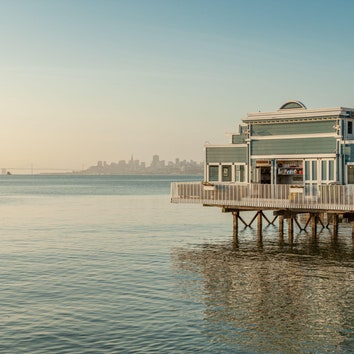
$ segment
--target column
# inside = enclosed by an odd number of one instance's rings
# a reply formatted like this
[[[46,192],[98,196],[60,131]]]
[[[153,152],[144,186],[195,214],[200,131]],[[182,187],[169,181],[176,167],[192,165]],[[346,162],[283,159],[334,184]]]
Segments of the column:
[[[234,211],[232,212],[233,220],[233,240],[235,244],[238,244],[238,225],[239,215],[239,211]]]
[[[257,225],[258,223],[257,229],[258,241],[261,242],[262,242],[262,219],[263,215],[262,211],[258,211],[258,215],[257,216],[258,220]]]

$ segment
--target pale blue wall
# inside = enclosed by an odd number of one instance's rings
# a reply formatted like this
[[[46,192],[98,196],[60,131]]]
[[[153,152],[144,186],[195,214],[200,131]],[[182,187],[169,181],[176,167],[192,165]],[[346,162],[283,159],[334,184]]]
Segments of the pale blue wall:
[[[231,145],[226,147],[206,147],[206,162],[209,163],[247,163],[247,146],[241,147],[236,147]]]
[[[324,137],[320,138],[312,138],[290,139],[259,140],[251,140],[251,155],[287,155],[312,154],[326,154],[324,153],[332,154],[336,152],[336,139],[333,137]]]
[[[335,131],[333,127],[335,125],[336,119],[326,121],[313,121],[307,122],[285,123],[263,124],[255,124],[251,126],[251,132],[252,136],[259,136],[280,135],[303,134],[329,133],[334,133]]]

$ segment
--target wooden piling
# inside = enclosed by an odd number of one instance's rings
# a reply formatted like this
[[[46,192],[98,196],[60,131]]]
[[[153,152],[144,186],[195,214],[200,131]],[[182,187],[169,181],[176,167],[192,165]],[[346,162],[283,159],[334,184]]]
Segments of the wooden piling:
[[[279,245],[281,245],[281,247],[284,243],[284,217],[285,216],[281,215],[279,217]]]
[[[284,217],[283,215],[279,215],[279,237],[282,241],[283,240],[284,228]]]
[[[288,240],[289,244],[293,244],[294,228],[294,220],[292,216],[291,216],[287,219],[288,221]]]
[[[318,234],[318,227],[319,223],[324,229],[329,227],[325,224],[332,221],[333,225],[333,231],[332,236],[333,240],[336,240],[338,236],[339,214],[333,213],[329,213],[325,219],[322,214],[323,221],[318,212],[314,211],[307,214],[306,222],[303,228],[297,218],[298,212],[293,210],[280,210],[274,211],[275,218],[271,221],[266,217],[262,210],[258,210],[253,217],[250,224],[243,220],[240,214],[240,210],[223,207],[223,212],[231,212],[233,217],[233,240],[235,245],[238,246],[239,226],[240,220],[244,225],[246,227],[251,227],[252,223],[257,219],[257,238],[259,243],[263,243],[263,218],[265,218],[269,225],[274,223],[277,217],[279,220],[279,240],[280,244],[284,244],[284,221],[286,218],[288,225],[288,241],[291,246],[294,241],[294,222],[299,227],[300,231],[305,231],[306,227],[311,223],[311,235],[313,240],[316,241]],[[352,242],[354,248],[354,213],[342,214],[351,222],[352,228]]]
[[[239,211],[234,211],[233,213],[232,211],[233,219],[233,240],[235,244],[238,244],[238,225],[239,215]]]
[[[261,242],[262,242],[262,236],[263,238],[262,231],[262,223],[263,213],[262,211],[258,211],[257,216],[258,220],[257,225],[257,229],[258,241]]]
[[[336,239],[338,236],[338,229],[339,219],[338,214],[333,214],[333,232],[332,237]]]
[[[311,213],[311,224],[312,238],[315,239],[317,238],[317,224],[318,218],[317,213]]]
[[[221,207],[224,212],[244,211],[248,213],[253,213],[251,221],[246,223],[238,213],[234,213],[234,238],[238,237],[238,227],[240,222],[249,228],[258,217],[258,238],[262,240],[262,217],[270,225],[274,225],[275,220],[279,216],[279,238],[284,237],[284,219],[289,223],[288,234],[290,241],[294,238],[294,222],[298,230],[307,232],[307,226],[312,227],[312,237],[317,239],[318,225],[324,229],[333,226],[332,238],[338,237],[338,218],[342,216],[344,220],[352,223],[352,236],[354,248],[354,214],[353,205],[354,197],[351,186],[330,186],[323,185],[319,188],[306,188],[295,191],[299,193],[294,199],[295,192],[290,192],[291,188],[280,185],[271,185],[271,189],[266,185],[250,183],[246,184],[232,183],[203,183],[197,182],[171,184],[171,202],[176,203],[200,203],[208,207]],[[274,218],[269,220],[263,211],[273,211]],[[209,191],[214,191],[215,197],[211,195]],[[305,221],[304,215],[310,215]],[[350,236],[350,233],[342,236]]]

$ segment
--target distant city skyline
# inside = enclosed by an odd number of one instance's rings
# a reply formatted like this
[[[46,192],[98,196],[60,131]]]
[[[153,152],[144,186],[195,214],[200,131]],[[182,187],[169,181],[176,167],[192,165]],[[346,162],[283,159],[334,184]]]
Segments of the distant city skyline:
[[[36,1],[32,0],[1,0],[0,22],[1,35],[0,78],[1,153],[0,166],[7,168],[49,168],[77,170],[91,165],[102,158],[111,161],[124,159],[132,154],[140,160],[147,161],[156,152],[160,152],[163,159],[172,161],[176,155],[182,159],[203,160],[203,143],[224,144],[226,132],[233,132],[248,112],[276,110],[283,103],[291,99],[301,100],[308,108],[345,106],[354,108],[354,35],[349,15],[354,11],[353,1],[291,0],[182,0],[178,1],[150,0],[113,1],[87,0]]]
[[[141,162],[147,164],[150,162],[150,165],[153,165],[157,163],[171,163],[169,162],[177,163],[181,161],[194,161],[193,159],[182,159],[178,157],[176,157],[170,160],[162,159],[161,161],[160,156],[160,154],[154,154],[146,161],[140,160],[142,159],[136,158],[132,153],[130,157],[131,158],[122,159],[113,161],[103,160],[98,160],[98,163],[104,164],[105,163],[117,163],[121,162],[122,163],[128,163],[132,161],[137,162]],[[202,164],[203,160],[199,161],[195,161]]]
[[[204,161],[196,161],[192,159],[181,159],[177,157],[172,160],[160,160],[160,154],[154,154],[146,161],[135,159],[132,154],[129,159],[122,159],[113,161],[105,160],[99,160],[87,166],[83,165],[80,167],[75,169],[69,168],[56,168],[53,166],[36,166],[32,164],[25,166],[18,167],[0,166],[2,175],[11,174],[28,174],[51,173],[79,173],[84,171],[93,170],[96,168],[108,168],[114,166],[124,167],[125,166],[137,166],[148,169],[150,167],[156,168],[160,167],[164,168],[178,165],[183,166],[196,166],[203,169]]]
[[[96,165],[90,167],[80,172],[87,174],[203,174],[204,166],[203,162],[197,162],[193,160],[181,160],[177,158],[173,161],[160,160],[160,156],[156,154],[152,156],[152,160],[150,164],[147,164],[146,162],[134,159],[132,155],[130,160],[121,160],[117,162],[98,161]]]

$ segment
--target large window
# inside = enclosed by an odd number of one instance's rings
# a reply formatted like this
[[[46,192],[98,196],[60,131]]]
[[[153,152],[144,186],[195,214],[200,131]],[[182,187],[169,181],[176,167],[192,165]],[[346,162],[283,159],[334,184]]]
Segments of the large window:
[[[219,177],[219,166],[218,166],[213,165],[209,166],[209,181],[218,181]]]
[[[318,161],[316,160],[306,160],[305,163],[305,182],[310,183],[317,183],[318,175]]]
[[[333,159],[323,159],[319,160],[305,160],[305,181],[308,183],[322,183],[324,184],[335,181],[335,165]]]
[[[335,180],[334,161],[333,159],[324,159],[322,160],[321,161],[321,179],[322,183],[327,183],[332,182]]]

